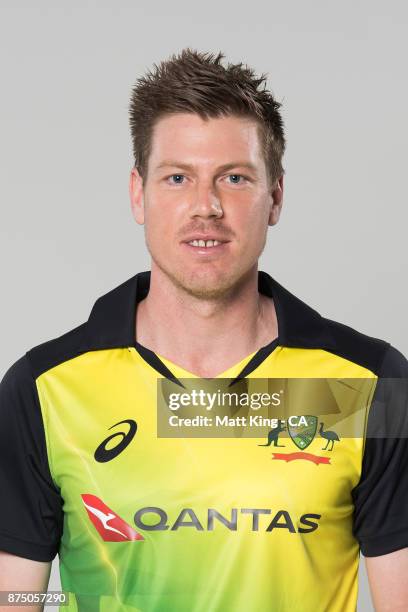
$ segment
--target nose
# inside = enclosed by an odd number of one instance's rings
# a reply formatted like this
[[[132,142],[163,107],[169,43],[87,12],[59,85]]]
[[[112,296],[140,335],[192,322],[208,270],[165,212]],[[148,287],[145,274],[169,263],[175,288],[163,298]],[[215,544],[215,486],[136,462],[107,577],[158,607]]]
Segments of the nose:
[[[196,188],[192,193],[192,200],[190,206],[190,216],[213,217],[211,216],[219,217],[223,216],[223,212],[220,199],[213,186],[211,183],[203,182],[198,182]]]

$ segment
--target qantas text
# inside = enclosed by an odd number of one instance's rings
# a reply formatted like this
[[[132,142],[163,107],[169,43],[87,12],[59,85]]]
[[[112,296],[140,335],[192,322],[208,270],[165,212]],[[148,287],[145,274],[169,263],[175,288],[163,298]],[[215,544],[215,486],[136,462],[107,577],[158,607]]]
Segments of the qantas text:
[[[298,522],[293,520],[289,512],[285,510],[278,510],[271,518],[272,510],[261,508],[232,508],[228,517],[212,508],[207,510],[205,521],[200,521],[193,508],[183,508],[179,513],[175,521],[169,521],[168,514],[161,508],[152,506],[139,509],[134,516],[134,521],[137,528],[148,531],[175,530],[182,528],[190,528],[200,531],[214,531],[216,524],[232,531],[236,531],[241,528],[253,531],[265,531],[270,532],[277,529],[284,529],[291,533],[307,533],[315,531],[318,527],[318,521],[321,517],[321,514],[309,513],[301,515]]]

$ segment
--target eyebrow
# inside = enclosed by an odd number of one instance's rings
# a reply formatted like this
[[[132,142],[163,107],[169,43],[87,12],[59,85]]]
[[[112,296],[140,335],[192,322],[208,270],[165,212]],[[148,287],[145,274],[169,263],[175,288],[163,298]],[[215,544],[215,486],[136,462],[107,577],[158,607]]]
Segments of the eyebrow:
[[[257,175],[257,167],[250,162],[242,162],[238,161],[221,165],[217,169],[218,172],[226,171],[227,170],[238,167],[243,167],[256,173]],[[176,160],[166,160],[157,166],[156,171],[164,167],[175,167],[184,169],[190,171],[194,171],[194,166],[190,164],[183,163]]]

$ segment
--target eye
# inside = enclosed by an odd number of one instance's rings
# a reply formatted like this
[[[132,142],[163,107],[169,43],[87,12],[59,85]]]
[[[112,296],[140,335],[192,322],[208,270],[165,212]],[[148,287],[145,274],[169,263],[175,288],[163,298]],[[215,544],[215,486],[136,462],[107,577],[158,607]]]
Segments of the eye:
[[[183,180],[179,180],[182,179],[184,179],[184,175],[178,174],[175,174],[171,175],[165,180],[169,181],[174,184],[182,184]],[[177,180],[173,181],[172,180],[173,178]]]
[[[248,180],[245,176],[238,174],[232,174],[227,177],[232,179],[232,184],[243,184],[243,182]],[[239,179],[244,179],[244,181],[242,180]]]

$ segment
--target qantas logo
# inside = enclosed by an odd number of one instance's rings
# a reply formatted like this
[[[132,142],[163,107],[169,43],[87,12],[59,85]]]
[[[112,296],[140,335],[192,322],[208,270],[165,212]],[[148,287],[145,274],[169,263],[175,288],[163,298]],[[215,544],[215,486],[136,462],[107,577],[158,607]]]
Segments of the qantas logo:
[[[85,507],[89,517],[92,522],[104,541],[112,541],[116,542],[125,541],[144,540],[144,537],[136,531],[106,505],[96,496],[89,494],[82,494],[81,496]]]
[[[103,440],[94,453],[95,460],[101,463],[107,462],[118,456],[130,443],[136,434],[137,428],[137,422],[131,419],[126,419],[111,426],[109,429],[125,423],[129,425],[129,430],[126,432],[118,431],[110,436]],[[111,448],[106,448],[110,441],[118,437],[121,437],[120,442],[115,446]]]
[[[300,526],[293,521],[288,510],[278,510],[273,516],[270,508],[232,508],[230,517],[225,516],[212,507],[207,510],[207,519],[205,525],[201,522],[192,508],[183,508],[173,524],[169,524],[169,518],[164,509],[157,507],[145,507],[138,510],[133,517],[137,528],[149,531],[175,531],[183,527],[194,528],[198,531],[214,531],[217,521],[226,528],[232,531],[237,531],[242,520],[245,527],[253,531],[263,531],[270,532],[276,529],[285,529],[289,532],[305,534],[315,531],[319,527],[318,520],[322,518],[320,514],[311,513],[303,514],[299,520]],[[96,496],[89,494],[81,494],[82,499],[89,517],[104,541],[112,541],[116,542],[127,541],[144,540],[143,536],[135,530],[107,506]],[[154,515],[156,519],[154,523],[144,521],[146,515]],[[250,515],[251,519],[239,518],[239,514],[244,515]],[[268,518],[263,527],[261,521],[265,514]]]

